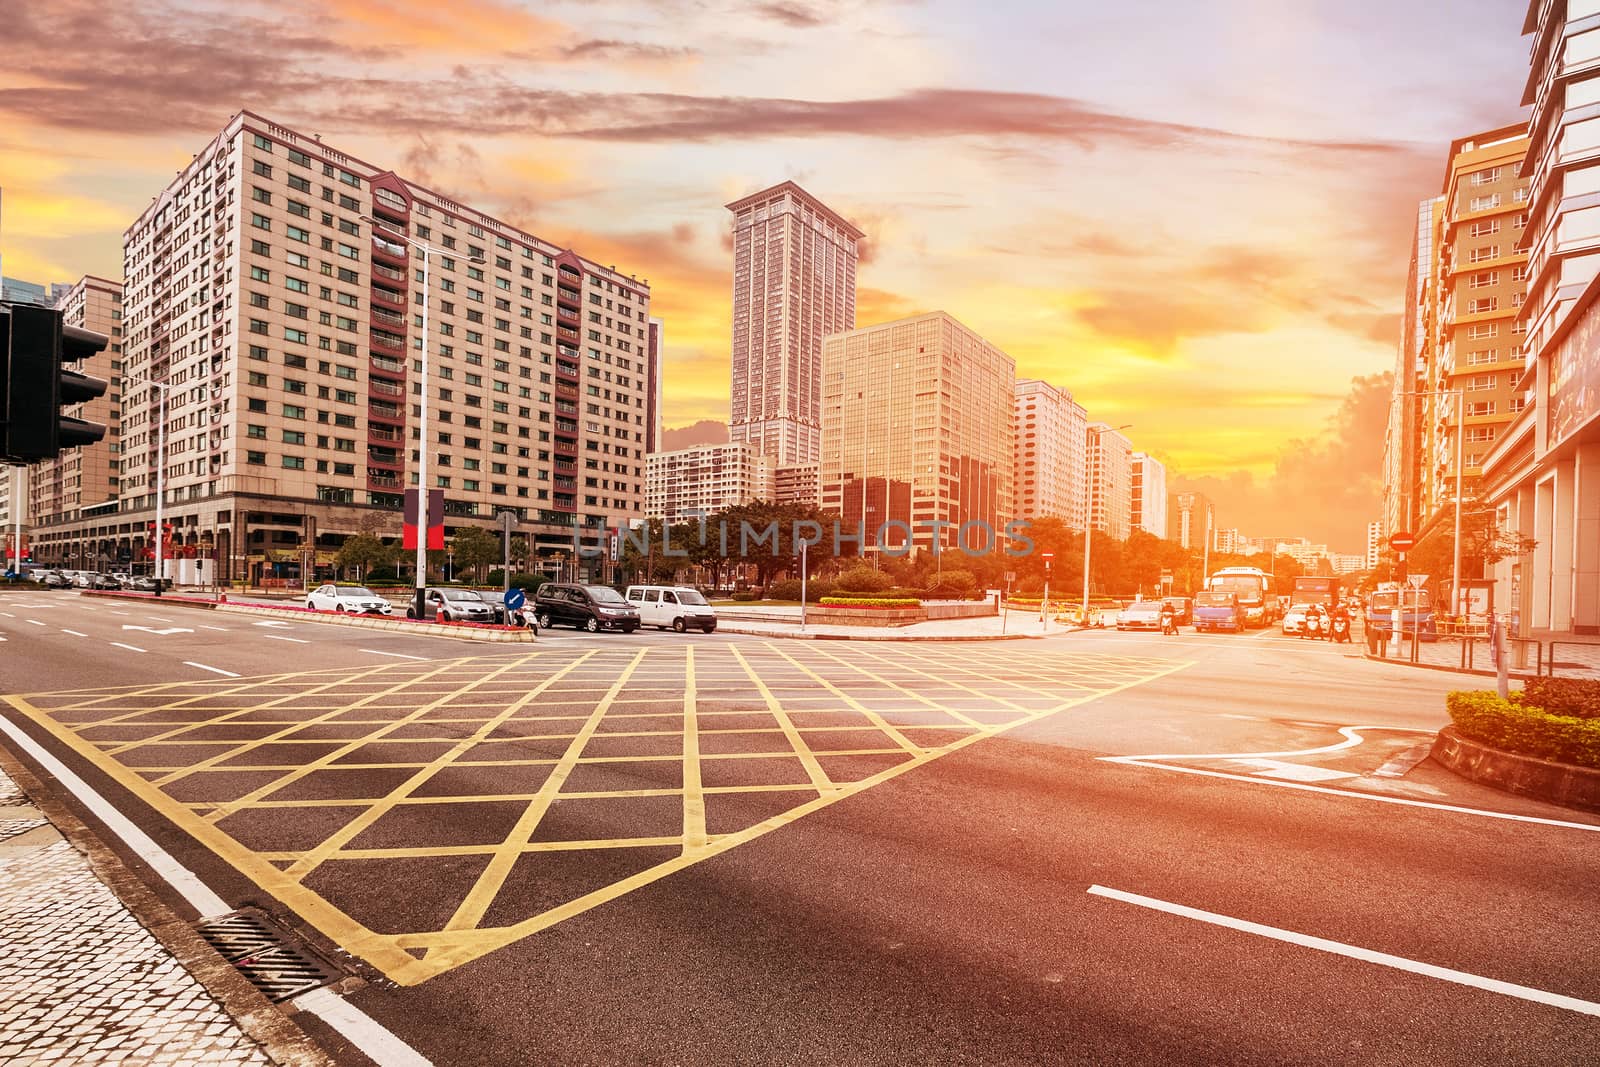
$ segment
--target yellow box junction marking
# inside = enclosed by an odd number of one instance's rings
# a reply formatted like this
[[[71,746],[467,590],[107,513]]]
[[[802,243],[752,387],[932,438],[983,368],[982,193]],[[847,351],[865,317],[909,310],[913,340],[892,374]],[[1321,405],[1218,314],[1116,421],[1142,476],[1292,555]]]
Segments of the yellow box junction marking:
[[[417,984],[980,740],[1189,666],[1169,661],[1024,648],[975,659],[964,648],[900,650],[784,648],[782,642],[748,644],[574,648],[217,680],[6,697],[6,701],[347,950],[402,984]],[[443,906],[423,929],[410,929],[369,900],[340,898],[341,883],[370,886],[373,880],[324,874],[330,865],[398,862],[467,865],[409,877],[404,889]],[[554,906],[517,888],[561,856],[632,858],[637,869],[597,885],[580,881]],[[437,841],[437,828],[477,827],[480,812],[517,814],[480,841]],[[418,841],[385,825],[414,815],[437,816]],[[274,834],[308,833],[317,840],[272,844],[253,837],[250,821]],[[332,796],[307,795],[307,786],[333,779],[364,785]],[[495,789],[469,788],[452,776],[488,776]],[[797,801],[778,812],[766,797]]]

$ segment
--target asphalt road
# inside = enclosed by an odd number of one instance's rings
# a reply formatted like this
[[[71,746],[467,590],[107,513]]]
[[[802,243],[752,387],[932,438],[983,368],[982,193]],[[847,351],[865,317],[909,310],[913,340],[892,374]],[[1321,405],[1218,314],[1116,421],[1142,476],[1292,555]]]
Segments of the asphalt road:
[[[280,628],[179,608],[86,611],[70,595],[0,597],[0,692],[32,694],[0,711],[51,750],[231,905],[260,904],[355,957],[370,983],[348,999],[434,1064],[1590,1063],[1600,1048],[1600,933],[1592,912],[1600,871],[1598,820],[1469,785],[1417,756],[1443,715],[1450,676],[1361,661],[1357,650],[1277,637],[1086,634],[1007,644],[858,645],[717,636],[556,634],[517,650],[303,623]],[[346,1039],[311,1019],[309,1028],[348,1063],[368,1062]],[[130,848],[124,857],[191,915]]]

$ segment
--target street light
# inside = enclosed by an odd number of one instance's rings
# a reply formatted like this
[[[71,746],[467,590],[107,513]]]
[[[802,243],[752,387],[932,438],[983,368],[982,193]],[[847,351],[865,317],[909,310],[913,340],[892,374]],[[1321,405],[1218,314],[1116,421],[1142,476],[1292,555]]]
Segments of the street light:
[[[1459,614],[1462,601],[1460,585],[1461,555],[1461,514],[1463,501],[1462,484],[1464,463],[1465,417],[1465,392],[1462,388],[1445,390],[1399,391],[1398,396],[1454,396],[1457,401],[1457,451],[1455,469],[1455,495],[1454,536],[1452,570],[1452,614]]]
[[[419,386],[420,384],[418,487],[416,565],[414,610],[416,619],[426,619],[426,558],[429,523],[427,471],[428,435],[428,364],[429,298],[432,256],[443,251],[419,239],[415,239],[368,215],[359,215],[360,220],[369,224],[376,235],[381,231],[393,239],[420,252],[423,263]],[[472,256],[467,262],[476,265],[487,263],[482,256]]]
[[[1096,479],[1092,477],[1091,471],[1086,502],[1084,541],[1083,601],[1082,618],[1082,626],[1087,628],[1089,619],[1091,536],[1092,526],[1092,509]],[[1118,432],[1132,427],[1133,424],[1123,424],[1116,427],[1089,427],[1089,433],[1095,434],[1097,447],[1099,437],[1106,432]]]
[[[156,489],[154,547],[155,596],[160,597],[163,579],[162,575],[164,526],[164,479],[167,423],[168,394],[173,385],[168,381],[157,381],[148,377],[123,375],[123,390],[126,394],[128,384],[142,384],[160,390]]]

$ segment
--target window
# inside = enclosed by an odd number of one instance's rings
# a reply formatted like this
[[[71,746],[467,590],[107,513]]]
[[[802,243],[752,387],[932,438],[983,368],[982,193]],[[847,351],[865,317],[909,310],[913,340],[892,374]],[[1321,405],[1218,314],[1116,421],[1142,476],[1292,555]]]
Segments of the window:
[[[266,453],[257,451],[246,451],[246,463],[252,465],[265,465],[266,461]]]
[[[297,165],[309,167],[312,164],[309,156],[290,147],[287,151],[290,162]]]
[[[247,426],[247,437],[249,438],[265,440],[267,436],[267,428],[263,425],[251,424]]]
[[[1500,219],[1485,220],[1473,223],[1469,228],[1469,236],[1474,237],[1492,236],[1500,231]]]
[[[1468,302],[1468,314],[1480,314],[1492,312],[1498,309],[1498,297],[1485,297],[1472,300]]]
[[[283,415],[288,418],[292,418],[302,420],[306,419],[306,410],[303,406],[297,405],[285,404],[283,407]]]
[[[284,429],[282,433],[284,443],[299,445],[303,445],[307,442],[305,433],[301,431]]]
[[[309,231],[299,227],[291,225],[286,225],[286,233],[289,239],[302,243],[309,243],[310,236]]]
[[[308,256],[291,250],[286,253],[286,261],[292,266],[304,269],[309,269],[311,264]]]
[[[286,455],[282,457],[282,466],[288,469],[305,470],[305,461],[303,457]]]
[[[1475,426],[1467,428],[1466,441],[1471,442],[1488,442],[1495,440],[1496,426]]]
[[[269,191],[260,187],[252,187],[252,199],[256,202],[270,205],[271,201],[271,195]]]
[[[310,218],[311,214],[311,210],[308,204],[292,199],[287,199],[287,208],[290,213],[299,217]]]
[[[268,153],[272,153],[272,142],[259,134],[253,134],[252,141],[254,147],[263,152]]]
[[[1482,323],[1468,326],[1468,339],[1475,340],[1491,339],[1498,336],[1498,323]]]
[[[269,256],[271,251],[271,246],[266,242],[252,239],[251,244],[251,252],[256,255]]]
[[[285,326],[284,333],[285,340],[296,343],[304,344],[308,342],[308,335],[306,331]]]
[[[1496,271],[1481,271],[1472,275],[1469,282],[1469,288],[1476,289],[1497,285],[1500,280],[1500,273]]]
[[[1469,203],[1469,210],[1474,212],[1498,208],[1502,202],[1501,194],[1496,193],[1472,198]]]
[[[286,276],[284,281],[285,287],[293,291],[305,294],[309,294],[309,284],[303,279],[291,276]]]
[[[258,213],[252,213],[251,220],[254,227],[260,229],[270,231],[271,227],[270,219],[266,216]]]
[[[1470,180],[1473,186],[1489,185],[1502,179],[1502,167],[1495,167],[1478,171],[1472,174]]]
[[[1485,245],[1471,250],[1469,254],[1469,262],[1476,263],[1488,261],[1500,257],[1500,245]]]
[[[1496,409],[1496,405],[1494,401],[1480,401],[1467,404],[1465,413],[1469,416],[1486,416],[1495,414]]]
[[[260,160],[254,160],[252,169],[254,174],[270,179],[272,176],[272,166],[264,161]]]

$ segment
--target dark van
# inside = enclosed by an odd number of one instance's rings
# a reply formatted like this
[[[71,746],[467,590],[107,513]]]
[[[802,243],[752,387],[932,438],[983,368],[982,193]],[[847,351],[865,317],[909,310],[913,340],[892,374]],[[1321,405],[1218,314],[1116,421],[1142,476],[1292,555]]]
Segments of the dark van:
[[[540,586],[535,597],[536,619],[541,630],[558,625],[569,625],[592,633],[604,630],[618,630],[630,634],[640,626],[640,615],[616,590],[604,585],[547,582]]]

